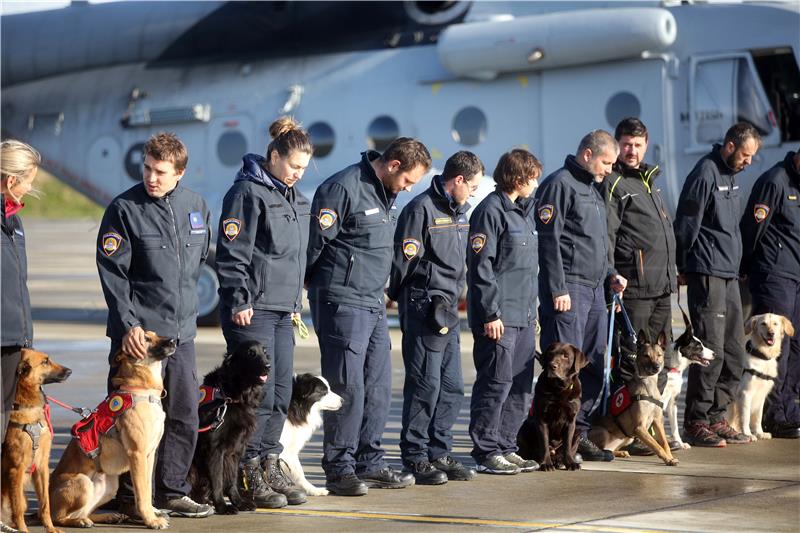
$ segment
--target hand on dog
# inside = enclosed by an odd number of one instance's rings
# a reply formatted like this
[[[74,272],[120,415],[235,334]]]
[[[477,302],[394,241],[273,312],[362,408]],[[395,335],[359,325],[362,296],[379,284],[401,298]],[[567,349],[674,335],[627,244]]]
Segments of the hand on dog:
[[[139,326],[135,326],[129,330],[123,337],[122,342],[122,347],[125,352],[136,357],[136,358],[143,359],[147,356],[147,345],[146,336],[143,328]]]
[[[239,312],[232,315],[232,320],[236,325],[241,326],[249,326],[253,315],[253,311],[252,307],[247,309]]]

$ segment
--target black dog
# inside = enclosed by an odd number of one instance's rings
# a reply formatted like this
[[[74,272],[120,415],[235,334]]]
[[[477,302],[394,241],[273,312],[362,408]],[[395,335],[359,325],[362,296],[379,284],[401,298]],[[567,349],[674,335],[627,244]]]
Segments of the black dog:
[[[255,341],[240,343],[233,353],[226,355],[222,364],[204,377],[200,403],[200,431],[191,469],[189,475],[189,481],[192,486],[192,499],[202,503],[213,503],[216,514],[235,514],[239,511],[251,511],[256,509],[255,503],[242,499],[237,488],[237,478],[238,466],[246,445],[255,428],[256,422],[255,411],[263,395],[263,385],[266,381],[271,367],[263,347]],[[222,495],[227,495],[232,504],[226,504]]]
[[[533,403],[528,417],[519,430],[517,438],[520,457],[537,461],[542,471],[552,471],[561,465],[569,470],[579,470],[580,466],[575,459],[578,443],[578,436],[575,432],[576,417],[581,405],[581,385],[578,377],[579,371],[589,363],[584,353],[576,347],[565,343],[552,343],[543,354],[537,355],[543,369],[535,386]]]

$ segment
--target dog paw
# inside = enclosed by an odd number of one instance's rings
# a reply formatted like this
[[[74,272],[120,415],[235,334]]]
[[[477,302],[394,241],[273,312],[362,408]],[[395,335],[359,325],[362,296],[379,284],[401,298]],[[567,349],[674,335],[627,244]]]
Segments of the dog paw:
[[[236,507],[238,511],[245,512],[256,511],[257,507],[254,502],[246,500],[241,501],[236,503]]]
[[[761,432],[763,433],[759,433],[756,435],[758,439],[764,440],[768,440],[772,439],[772,437],[771,433],[767,432]]]
[[[689,449],[691,448],[691,444],[690,446],[689,444],[684,442],[680,442],[680,445],[681,449],[685,449],[683,450]]]
[[[238,514],[239,511],[236,506],[229,504],[225,504],[223,505],[215,506],[215,513],[221,515],[233,515]]]
[[[306,491],[309,496],[326,496],[330,493],[329,492],[326,488],[309,487]]]
[[[169,519],[162,517],[155,517],[153,520],[146,522],[146,526],[151,529],[167,529],[169,526]]]
[[[618,450],[620,451],[614,451],[613,455],[616,457],[623,458],[629,458],[631,454],[627,451]]]
[[[564,465],[565,469],[565,470],[572,471],[576,471],[581,469],[581,465],[578,463],[567,463]]]
[[[94,521],[87,517],[88,518],[84,518],[78,519],[76,524],[78,527],[85,528],[92,528],[94,525]],[[120,515],[124,518],[122,519],[127,519],[127,515]]]
[[[678,459],[673,457],[665,461],[665,464],[668,466],[676,466],[679,464],[679,460]]]
[[[47,533],[64,533],[64,531],[58,528],[54,527],[47,527],[46,529]]]
[[[554,471],[556,470],[556,466],[552,463],[548,462],[546,462],[542,464],[541,463],[538,470],[541,471]]]

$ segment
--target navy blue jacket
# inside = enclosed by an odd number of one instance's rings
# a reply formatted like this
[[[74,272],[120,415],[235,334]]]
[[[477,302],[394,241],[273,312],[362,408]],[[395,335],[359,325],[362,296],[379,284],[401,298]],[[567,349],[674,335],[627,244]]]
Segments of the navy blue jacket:
[[[201,265],[206,259],[211,236],[208,207],[202,197],[180,185],[179,181],[177,188],[161,198],[150,198],[141,182],[114,199],[105,211],[98,234],[96,260],[101,283],[109,310],[107,322],[107,335],[113,339],[119,339],[135,325],[153,331],[160,336],[186,341],[195,337],[198,299],[197,284]]]
[[[738,277],[742,253],[742,245],[739,224],[742,214],[741,202],[733,171],[723,160],[720,154],[721,145],[716,144],[710,153],[701,159],[687,177],[680,195],[674,227],[676,242],[676,262],[679,273],[696,273],[729,279]]]
[[[377,152],[369,151],[362,154],[362,160],[329,177],[317,189],[312,204],[306,278],[309,284],[308,295],[310,300],[350,305],[373,310],[384,306],[384,289],[389,276],[392,259],[393,238],[397,217],[393,194],[385,189],[370,163],[381,155]]]
[[[467,252],[468,316],[470,328],[481,329],[487,323],[501,318],[504,326],[527,327],[533,324],[538,290],[537,281],[538,247],[534,211],[535,202],[533,198],[521,199],[513,203],[506,194],[496,190],[487,196],[475,209],[470,218],[469,245]]]
[[[394,238],[394,257],[392,265],[388,295],[392,299],[402,303],[408,301],[408,289],[418,289],[424,292],[428,298],[438,294],[455,306],[464,289],[466,276],[466,247],[469,224],[465,214],[470,208],[469,204],[457,205],[445,194],[442,176],[435,176],[427,190],[414,198],[403,209],[398,220]]]
[[[2,249],[0,268],[2,275],[2,297],[0,302],[2,333],[2,346],[15,346],[30,347],[33,340],[33,327],[29,294],[27,286],[27,260],[25,244],[25,234],[20,217],[16,213],[6,217],[5,198],[0,195],[0,209],[2,209],[2,234],[0,238],[0,245]]]
[[[755,273],[770,274],[800,282],[800,174],[794,165],[795,152],[789,152],[783,161],[772,167],[757,180],[753,188],[741,222],[743,249],[742,273],[747,274]]]
[[[302,304],[301,299],[305,269],[309,227],[310,201],[294,187],[289,188],[268,173],[264,168],[265,158],[254,154],[246,154],[232,186],[224,198],[220,217],[216,253],[216,269],[220,285],[219,292],[223,306],[233,314],[249,308],[287,312],[300,312]]]
[[[552,298],[568,294],[567,282],[593,287],[599,286],[615,271],[609,260],[609,248],[607,226],[606,207],[600,192],[594,181],[594,176],[577,163],[573,155],[566,157],[565,166],[546,177],[536,193],[537,203],[536,225],[539,234],[540,282],[542,297]]]

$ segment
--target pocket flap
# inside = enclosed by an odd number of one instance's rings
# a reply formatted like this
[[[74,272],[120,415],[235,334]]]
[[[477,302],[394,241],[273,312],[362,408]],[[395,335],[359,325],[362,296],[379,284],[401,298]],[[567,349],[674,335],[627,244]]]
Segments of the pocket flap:
[[[363,347],[363,343],[337,335],[330,334],[325,337],[325,342],[342,349],[351,351],[353,353],[358,354],[362,352]]]

